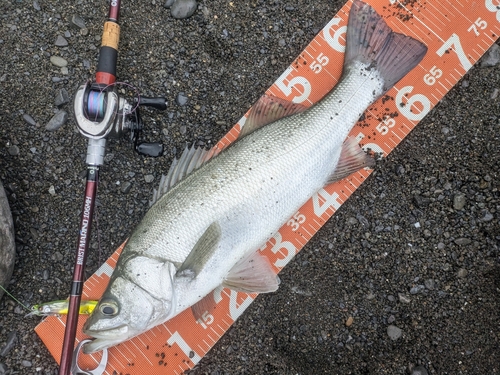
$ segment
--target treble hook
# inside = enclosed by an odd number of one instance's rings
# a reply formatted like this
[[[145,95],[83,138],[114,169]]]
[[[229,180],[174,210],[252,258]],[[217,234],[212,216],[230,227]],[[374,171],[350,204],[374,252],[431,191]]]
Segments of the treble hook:
[[[99,364],[95,369],[91,370],[84,370],[79,367],[78,363],[78,359],[81,348],[85,343],[93,341],[89,339],[86,339],[79,342],[75,349],[73,353],[73,357],[72,361],[71,372],[74,375],[102,375],[106,369],[108,358],[108,352],[106,348],[103,351],[101,360]]]

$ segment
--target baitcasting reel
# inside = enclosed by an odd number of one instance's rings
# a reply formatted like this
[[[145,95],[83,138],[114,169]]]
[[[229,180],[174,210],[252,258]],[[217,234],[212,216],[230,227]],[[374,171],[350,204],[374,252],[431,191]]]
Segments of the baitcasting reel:
[[[144,126],[139,111],[139,106],[146,106],[161,110],[166,110],[166,100],[162,97],[151,98],[149,97],[141,97],[135,98],[133,103],[129,103],[126,99],[120,97],[112,85],[99,84],[95,83],[87,83],[79,87],[74,100],[74,111],[78,128],[82,135],[92,140],[104,139],[111,137],[116,138],[122,136],[126,131],[130,131],[131,139],[134,143],[135,150],[140,154],[153,157],[160,156],[163,152],[163,145],[157,142],[149,143],[139,142],[139,135]]]

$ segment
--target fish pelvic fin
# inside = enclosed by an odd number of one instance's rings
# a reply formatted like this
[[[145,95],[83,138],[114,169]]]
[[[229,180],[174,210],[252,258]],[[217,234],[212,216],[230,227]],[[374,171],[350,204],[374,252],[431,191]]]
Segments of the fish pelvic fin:
[[[427,47],[419,41],[411,37],[392,31],[380,15],[369,5],[359,0],[354,0],[349,15],[346,39],[346,51],[344,67],[351,65],[354,61],[359,61],[377,70],[384,80],[384,92],[388,90],[417,65],[423,58],[427,51]]]
[[[239,139],[268,124],[285,117],[305,111],[307,107],[301,104],[296,103],[280,98],[265,94],[254,104],[250,110],[244,125],[238,137]]]
[[[200,147],[196,148],[193,144],[190,149],[187,144],[179,159],[175,158],[172,163],[167,174],[168,175],[162,175],[158,189],[154,189],[152,200],[150,200],[150,207],[157,201],[176,184],[195,170],[201,167],[205,163],[217,155],[222,150],[215,146],[211,150],[206,150]]]
[[[364,151],[359,145],[355,137],[348,137],[344,143],[341,150],[340,158],[335,170],[329,178],[328,183],[338,181],[363,168],[367,167],[372,168],[375,166],[375,159]]]
[[[207,314],[212,314],[217,308],[217,303],[214,298],[214,292],[210,292],[209,294],[192,306],[191,305],[191,310],[195,320],[203,319]]]
[[[256,251],[249,256],[236,263],[224,280],[221,286],[234,290],[247,293],[264,293],[273,292],[277,290],[280,283],[280,280],[274,271],[267,258],[267,257],[261,255]]]

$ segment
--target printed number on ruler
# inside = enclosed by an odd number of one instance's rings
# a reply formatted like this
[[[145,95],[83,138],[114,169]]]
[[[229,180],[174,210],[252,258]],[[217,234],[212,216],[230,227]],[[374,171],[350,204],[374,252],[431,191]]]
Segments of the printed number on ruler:
[[[328,210],[332,208],[336,210],[340,207],[341,203],[337,200],[341,197],[335,192],[332,194],[329,193],[323,188],[313,195],[312,200],[314,214],[319,218]]]
[[[289,66],[285,71],[278,79],[275,83],[280,90],[288,97],[292,95],[294,88],[300,92],[295,85],[300,85],[303,89],[302,93],[297,95],[292,98],[292,102],[297,103],[301,103],[307,100],[312,90],[310,82],[304,77],[300,76],[293,77],[292,79],[288,80],[288,76],[293,72],[293,68]]]
[[[214,317],[207,311],[205,311],[202,315],[196,322],[198,324],[202,326],[202,328],[207,329],[209,325],[213,323],[214,321]]]
[[[172,334],[172,336],[167,340],[167,344],[170,345],[177,344],[184,354],[195,364],[197,364],[201,359],[201,358],[187,343],[177,331]]]
[[[331,48],[338,52],[344,53],[345,49],[345,44],[340,42],[343,37],[345,43],[345,34],[347,29],[346,25],[336,28],[343,20],[338,17],[334,17],[324,28],[322,33],[325,40]]]
[[[478,30],[482,30],[486,29],[487,25],[487,22],[479,17],[468,29],[467,31],[470,32],[474,32],[476,36],[479,36],[480,35],[480,31]]]
[[[283,255],[283,257],[276,260],[274,264],[276,267],[281,268],[285,266],[295,255],[297,251],[296,246],[292,242],[288,241],[283,241],[283,238],[279,230],[270,241],[274,243],[270,250],[275,254],[279,253]],[[264,250],[268,245],[264,245],[260,250]],[[305,222],[305,215],[304,220]]]
[[[295,232],[296,231],[299,229],[300,225],[304,223],[306,220],[306,216],[302,214],[298,211],[293,216],[287,223],[287,225],[291,227],[291,230]]]
[[[329,61],[329,58],[322,53],[324,52],[321,52],[317,57],[310,65],[311,70],[315,73],[317,74],[321,72],[323,68],[323,67],[327,65]]]
[[[468,59],[461,44],[459,36],[457,34],[453,33],[436,52],[438,56],[442,57],[444,53],[450,50],[450,49],[455,52],[462,67],[467,71],[472,67],[471,63]]]
[[[250,305],[253,300],[253,298],[249,296],[245,293],[241,293],[233,290],[229,290],[230,294],[229,295],[229,313],[232,320],[236,321],[246,308]],[[218,303],[223,300],[222,293],[224,289],[221,285],[213,291],[214,300]],[[246,296],[242,303],[238,304],[238,298],[240,294]]]

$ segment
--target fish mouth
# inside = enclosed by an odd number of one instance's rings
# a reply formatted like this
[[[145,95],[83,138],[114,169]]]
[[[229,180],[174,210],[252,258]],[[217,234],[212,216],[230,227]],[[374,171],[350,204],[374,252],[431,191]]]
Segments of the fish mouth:
[[[83,348],[83,352],[86,354],[94,353],[118,344],[131,338],[134,335],[130,335],[129,329],[128,325],[125,324],[105,330],[98,330],[94,331],[89,329],[83,331],[85,334],[94,338],[94,340],[88,343],[84,344]]]

